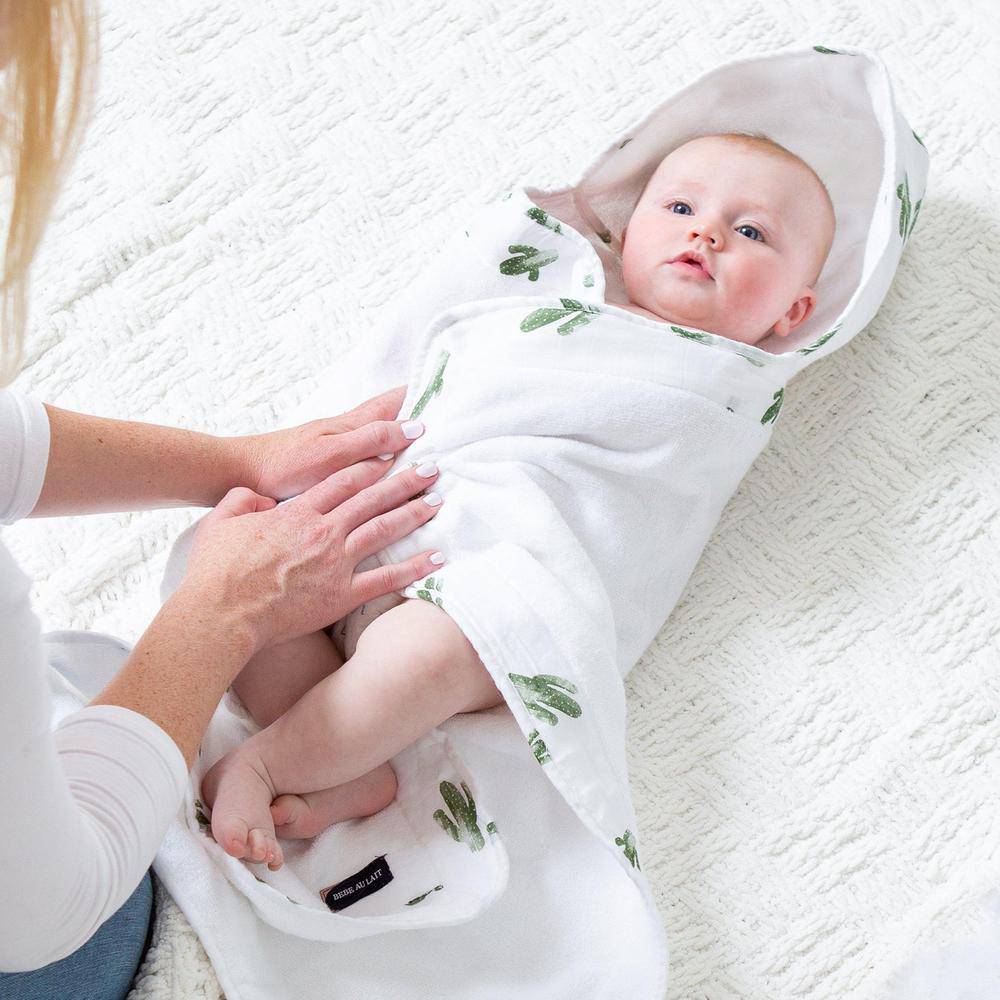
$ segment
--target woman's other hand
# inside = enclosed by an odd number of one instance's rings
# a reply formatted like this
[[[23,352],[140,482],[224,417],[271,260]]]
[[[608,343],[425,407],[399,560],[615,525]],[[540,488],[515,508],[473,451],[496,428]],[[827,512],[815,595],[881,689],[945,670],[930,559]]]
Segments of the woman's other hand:
[[[372,398],[344,414],[262,434],[228,439],[238,453],[245,472],[238,481],[248,484],[254,492],[278,500],[296,496],[333,474],[359,461],[381,455],[393,455],[408,446],[423,430],[418,421],[400,422],[396,418],[405,395],[405,387],[398,387]],[[408,428],[412,437],[405,436]]]
[[[438,495],[416,496],[436,482],[437,470],[430,464],[409,468],[381,481],[389,462],[375,458],[361,461],[326,478],[282,505],[243,487],[233,489],[198,525],[179,592],[184,591],[195,606],[218,610],[231,620],[235,616],[253,651],[323,628],[368,600],[402,588],[439,568],[444,558],[430,549],[401,562],[355,574],[357,564],[432,518],[440,507]]]
[[[323,628],[366,601],[404,587],[439,568],[444,558],[428,549],[404,561],[357,573],[358,563],[430,520],[440,507],[417,495],[435,483],[438,471],[425,462],[422,477],[414,466],[382,480],[390,462],[375,458],[358,462],[326,478],[282,505],[245,487],[234,488],[200,521],[193,538],[184,576],[135,646],[124,666],[91,704],[120,706],[146,716],[173,738],[190,768],[212,715],[227,688],[254,654],[263,648]]]

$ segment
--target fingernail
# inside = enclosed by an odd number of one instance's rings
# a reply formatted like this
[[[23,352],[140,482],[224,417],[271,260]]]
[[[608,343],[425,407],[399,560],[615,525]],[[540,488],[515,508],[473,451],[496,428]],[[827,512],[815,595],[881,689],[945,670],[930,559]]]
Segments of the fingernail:
[[[425,462],[417,467],[416,472],[417,475],[424,478],[429,478],[434,476],[438,471],[437,465],[433,462]]]
[[[442,496],[436,492],[431,492],[423,496],[424,501],[429,505],[433,507],[439,506],[443,501]]]
[[[424,424],[420,421],[407,421],[402,424],[401,428],[405,437],[411,440],[420,436],[424,431]]]
[[[387,453],[389,454],[385,454],[377,456],[380,460],[387,461],[393,459],[394,455],[391,453]]]
[[[435,552],[429,557],[432,564],[437,565],[442,565],[445,561],[445,557],[443,553],[439,552]]]

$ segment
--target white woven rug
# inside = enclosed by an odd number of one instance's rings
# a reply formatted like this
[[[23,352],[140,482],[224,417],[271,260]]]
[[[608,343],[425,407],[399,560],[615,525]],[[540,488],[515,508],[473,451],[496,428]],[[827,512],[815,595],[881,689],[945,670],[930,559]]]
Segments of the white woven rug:
[[[659,4],[641,0],[420,0],[391,4],[357,0],[176,0],[169,4],[103,0],[104,63],[99,107],[40,259],[29,366],[17,384],[51,403],[96,413],[233,434],[271,428],[317,384],[317,373],[378,318],[380,306],[470,209],[522,180],[544,187],[564,182],[618,131],[693,76],[727,59],[793,44],[859,44],[878,50],[892,72],[900,104],[932,155],[928,196],[886,304],[867,332],[792,382],[774,437],[733,498],[676,611],[629,680],[630,759],[645,859],[672,944],[671,1000],[886,1000],[891,974],[921,948],[974,933],[980,895],[1000,884],[1000,569],[1000,436],[998,351],[1000,22],[986,2],[854,2]],[[193,510],[21,523],[4,536],[37,584],[33,598],[47,628],[98,628],[134,641],[157,609],[157,588],[170,540],[196,516]],[[219,988],[198,942],[173,903],[160,898],[157,934],[133,998],[217,997]]]

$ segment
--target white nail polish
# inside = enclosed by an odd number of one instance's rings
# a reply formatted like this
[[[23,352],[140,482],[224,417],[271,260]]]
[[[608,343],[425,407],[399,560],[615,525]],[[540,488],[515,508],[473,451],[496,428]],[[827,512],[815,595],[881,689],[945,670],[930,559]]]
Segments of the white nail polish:
[[[407,439],[412,440],[420,436],[424,431],[424,424],[420,421],[409,421],[400,425],[404,435]]]
[[[443,553],[439,552],[434,552],[430,557],[430,561],[432,564],[440,566],[444,563],[446,558]]]
[[[381,455],[377,456],[380,460],[387,461],[393,459],[394,457],[393,453],[388,453]]]
[[[417,467],[416,472],[417,475],[424,478],[429,478],[433,476],[437,473],[438,469],[435,463],[431,462],[425,462]]]
[[[423,498],[428,505],[434,507],[441,505],[443,501],[441,495],[435,492],[432,492],[427,494]]]

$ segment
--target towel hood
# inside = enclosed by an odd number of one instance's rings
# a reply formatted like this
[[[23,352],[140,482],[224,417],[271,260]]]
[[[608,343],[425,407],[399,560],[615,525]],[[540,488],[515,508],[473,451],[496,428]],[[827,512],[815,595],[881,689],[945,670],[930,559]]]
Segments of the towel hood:
[[[705,330],[703,341],[725,349],[738,348],[740,354],[787,377],[849,341],[873,319],[890,285],[904,247],[914,227],[924,195],[930,159],[923,143],[897,108],[887,68],[875,53],[849,46],[792,48],[724,63],[679,90],[624,132],[568,187],[551,190],[524,187],[525,194],[545,211],[568,224],[592,243],[605,269],[606,292],[624,295],[621,273],[621,235],[646,183],[666,154],[695,137],[729,131],[763,133],[807,162],[825,183],[836,213],[836,236],[816,287],[817,303],[807,320],[784,337],[772,333],[754,345],[740,344]]]

